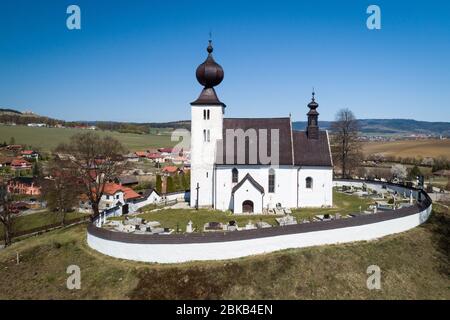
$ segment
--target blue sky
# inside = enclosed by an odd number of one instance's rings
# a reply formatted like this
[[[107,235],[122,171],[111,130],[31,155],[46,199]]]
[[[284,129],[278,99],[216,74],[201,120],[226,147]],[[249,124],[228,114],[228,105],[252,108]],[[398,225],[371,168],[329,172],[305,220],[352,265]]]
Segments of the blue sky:
[[[360,118],[405,118],[432,121],[450,121],[450,1],[237,1],[87,0],[0,1],[0,106],[33,111],[40,114],[67,120],[106,120],[150,122],[190,119],[190,102],[196,99],[202,88],[195,79],[195,69],[206,57],[208,34],[212,31],[215,59],[225,69],[225,79],[216,90],[221,100],[227,104],[226,117],[261,117],[286,116],[291,113],[294,120],[305,120],[312,87],[316,88],[321,120],[332,120],[339,108],[348,107]],[[75,3],[81,7],[81,30],[66,29],[66,7]],[[366,9],[372,3],[381,7],[381,30],[369,30],[366,26]]]

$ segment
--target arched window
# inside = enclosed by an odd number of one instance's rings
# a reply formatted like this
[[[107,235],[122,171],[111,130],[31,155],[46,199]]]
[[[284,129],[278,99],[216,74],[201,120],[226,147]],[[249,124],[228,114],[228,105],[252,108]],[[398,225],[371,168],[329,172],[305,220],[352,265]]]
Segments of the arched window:
[[[207,141],[210,142],[210,130],[207,130]]]
[[[311,189],[313,186],[313,179],[311,177],[307,177],[305,180],[306,184],[306,188],[308,189]]]
[[[205,128],[203,131],[204,141],[205,143],[207,140],[207,136]]]
[[[203,117],[205,121],[206,119],[206,111],[204,108],[203,113]]]
[[[238,181],[238,170],[235,168],[233,168],[232,171],[232,183],[237,183]]]
[[[208,108],[207,113],[207,118],[209,121],[210,117],[210,111]]]
[[[268,187],[268,192],[270,193],[274,193],[275,191],[275,171],[272,167],[269,171],[268,182],[269,186]]]

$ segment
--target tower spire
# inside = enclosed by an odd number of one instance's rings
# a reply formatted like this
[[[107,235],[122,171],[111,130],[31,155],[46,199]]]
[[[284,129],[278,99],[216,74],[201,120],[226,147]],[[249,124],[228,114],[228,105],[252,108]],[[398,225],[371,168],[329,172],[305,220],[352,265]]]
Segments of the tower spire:
[[[311,102],[307,105],[310,110],[307,114],[308,118],[308,123],[307,128],[306,130],[308,139],[318,139],[319,135],[318,118],[319,113],[317,112],[318,104],[315,100],[315,91],[313,87]]]

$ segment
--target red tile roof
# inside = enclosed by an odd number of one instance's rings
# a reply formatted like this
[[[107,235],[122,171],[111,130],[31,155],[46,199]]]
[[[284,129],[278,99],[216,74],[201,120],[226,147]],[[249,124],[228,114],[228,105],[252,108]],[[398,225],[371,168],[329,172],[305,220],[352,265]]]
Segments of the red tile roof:
[[[143,151],[136,151],[135,154],[139,157],[145,157],[147,156],[147,152]]]
[[[31,163],[23,159],[13,159],[11,163],[11,166],[23,166],[23,165],[27,166],[31,166]]]
[[[169,173],[173,173],[177,171],[178,169],[178,167],[174,166],[168,166],[164,167],[162,171],[165,172]]]
[[[130,199],[139,198],[140,196],[139,194],[132,189],[127,187],[125,187],[115,183],[107,183],[105,186],[104,190],[104,194],[110,195],[114,195],[118,192],[123,192],[124,194],[124,199],[126,200]]]
[[[151,154],[147,154],[147,158],[152,159],[158,159],[162,158],[162,155],[158,153],[149,153]]]

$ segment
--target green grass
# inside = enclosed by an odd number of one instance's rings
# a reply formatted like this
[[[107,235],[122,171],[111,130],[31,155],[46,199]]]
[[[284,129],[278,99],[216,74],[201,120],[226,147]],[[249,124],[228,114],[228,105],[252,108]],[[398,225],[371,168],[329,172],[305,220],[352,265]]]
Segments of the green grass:
[[[23,126],[8,126],[0,124],[0,142],[9,142],[11,137],[14,137],[17,144],[30,145],[42,151],[50,151],[56,147],[60,142],[67,142],[72,135],[86,131],[81,129],[57,128],[39,128]],[[125,147],[131,151],[144,150],[148,148],[163,147],[167,147],[175,145],[175,142],[171,141],[170,135],[144,134],[140,134],[122,133],[110,131],[95,131],[101,135],[109,135],[119,140]]]
[[[230,212],[226,212],[214,210],[201,209],[197,211],[194,209],[163,209],[156,211],[149,211],[155,208],[151,207],[138,216],[149,221],[158,221],[164,227],[176,229],[177,225],[183,231],[185,230],[187,223],[191,220],[198,231],[203,231],[204,224],[208,222],[218,222],[227,223],[232,220],[236,221],[241,228],[250,221],[254,223],[260,221],[264,221],[272,225],[278,225],[275,219],[278,216],[270,215],[235,215]],[[334,191],[333,196],[334,207],[330,208],[309,208],[295,209],[292,214],[299,221],[303,219],[309,219],[318,214],[334,214],[338,212],[342,215],[358,212],[360,205],[363,211],[373,202],[370,199],[360,198],[356,196],[349,195]],[[121,220],[125,217],[119,217],[110,219],[114,220]]]
[[[54,224],[61,222],[62,217],[54,212],[44,211],[42,212],[36,213],[18,217],[14,221],[13,228],[14,232],[22,232]],[[87,214],[83,214],[76,212],[71,212],[66,214],[66,221],[72,220],[83,216],[87,216]],[[3,236],[3,225],[0,225],[0,238],[4,237]]]
[[[18,242],[0,252],[0,299],[446,299],[450,299],[449,263],[448,248],[450,229],[450,214],[447,209],[434,205],[435,209],[428,222],[421,226],[400,234],[385,237],[375,241],[285,250],[273,253],[224,261],[215,261],[165,265],[141,263],[112,258],[101,254],[89,248],[86,243],[86,225],[80,225],[54,231]],[[66,285],[67,276],[66,271],[69,265],[78,265],[81,270],[81,290],[67,290]],[[367,267],[374,264],[381,268],[381,290],[367,290]],[[20,263],[16,264],[16,253],[20,255]]]

